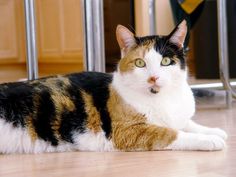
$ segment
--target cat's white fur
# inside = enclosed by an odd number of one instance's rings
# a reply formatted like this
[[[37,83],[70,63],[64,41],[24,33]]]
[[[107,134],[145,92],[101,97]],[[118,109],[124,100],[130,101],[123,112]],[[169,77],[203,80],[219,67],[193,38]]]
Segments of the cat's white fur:
[[[114,147],[111,141],[106,138],[104,132],[94,133],[88,130],[83,134],[77,133],[79,132],[74,132],[73,136],[74,144],[66,142],[62,142],[57,146],[52,146],[51,143],[45,141],[40,139],[32,140],[27,130],[23,128],[19,128],[13,127],[13,125],[9,123],[2,119],[0,119],[0,153],[31,153],[54,152],[60,152],[80,150],[81,151],[115,151]]]
[[[181,70],[179,65],[175,65],[166,67],[160,65],[161,61],[163,57],[152,48],[144,57],[147,66],[143,68],[136,68],[132,71],[123,74],[119,72],[114,73],[113,86],[125,101],[133,107],[140,113],[146,115],[148,122],[160,126],[169,127],[178,130],[178,138],[166,149],[183,150],[219,150],[225,147],[224,139],[226,139],[227,135],[223,130],[216,128],[210,128],[199,125],[193,122],[191,119],[195,111],[195,104],[192,92],[187,82],[187,70]],[[159,93],[155,94],[151,93],[150,90],[151,84],[147,83],[148,78],[154,76],[160,78],[155,82],[160,88]]]
[[[62,142],[57,146],[52,146],[51,143],[40,139],[32,140],[27,130],[21,127],[19,128],[13,127],[13,125],[0,118],[0,153],[31,153],[54,152],[60,152],[80,150],[81,151],[115,151],[112,141],[107,139],[104,132],[94,133],[88,130],[82,134],[78,132],[73,132],[73,139],[75,143]]]
[[[41,140],[38,139],[34,141],[31,138],[27,130],[21,127],[17,128],[18,127],[13,127],[13,125],[0,118],[0,153],[32,153],[53,152],[58,152],[71,151],[77,149],[73,145],[66,142],[62,143],[57,146],[56,147],[51,145],[51,143]]]
[[[74,134],[74,141],[77,149],[81,151],[115,151],[112,141],[107,139],[104,132],[102,132],[94,133],[88,130],[87,129],[86,133],[81,134],[77,133]]]

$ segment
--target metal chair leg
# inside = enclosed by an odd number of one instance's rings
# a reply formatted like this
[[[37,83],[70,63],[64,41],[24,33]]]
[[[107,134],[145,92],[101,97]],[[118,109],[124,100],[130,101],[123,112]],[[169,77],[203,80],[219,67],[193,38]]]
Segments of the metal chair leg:
[[[227,99],[227,103],[229,107],[231,106],[232,102],[232,95],[235,99],[236,97],[236,92],[231,85],[229,80],[228,53],[228,47],[227,28],[227,11],[226,2],[228,1],[222,0],[217,0],[217,7],[218,27],[218,37],[219,43],[218,41],[219,55],[220,75],[221,80],[228,95]]]
[[[156,20],[155,5],[155,0],[149,0],[149,10],[148,8],[149,14],[149,27],[150,35],[156,35]]]
[[[36,26],[34,0],[24,0],[25,21],[26,31],[26,41],[27,47],[26,45],[27,51],[27,65],[28,79],[31,80],[38,78],[38,68],[37,51],[36,32]]]
[[[89,71],[94,71],[105,72],[105,60],[104,39],[104,32],[103,11],[103,0],[81,0],[82,7],[83,11],[84,41],[84,57],[85,69]]]

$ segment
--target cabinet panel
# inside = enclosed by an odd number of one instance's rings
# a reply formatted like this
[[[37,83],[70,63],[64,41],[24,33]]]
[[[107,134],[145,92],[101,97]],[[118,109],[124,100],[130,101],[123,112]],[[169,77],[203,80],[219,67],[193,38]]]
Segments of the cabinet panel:
[[[10,62],[15,62],[19,61],[19,59],[17,47],[18,38],[17,31],[17,15],[16,2],[13,0],[1,0],[0,3],[0,51],[0,61],[1,63]]]
[[[82,35],[82,25],[81,10],[80,1],[76,0],[38,0],[37,3],[38,25],[38,31],[39,53],[39,62],[67,62],[72,63],[70,62],[81,63],[82,61],[82,44],[83,40]]]
[[[82,44],[83,40],[82,31],[82,21],[80,1],[76,0],[70,0],[68,1],[63,1],[62,8],[62,14],[63,22],[62,26],[63,32],[63,43],[62,41],[64,51],[65,53],[74,52],[82,52]]]
[[[40,0],[38,1],[37,2],[37,13],[38,25],[37,27],[39,47],[39,57],[50,56],[60,56],[62,53],[61,49],[60,20],[60,12],[59,7],[60,9],[60,4],[59,0]]]

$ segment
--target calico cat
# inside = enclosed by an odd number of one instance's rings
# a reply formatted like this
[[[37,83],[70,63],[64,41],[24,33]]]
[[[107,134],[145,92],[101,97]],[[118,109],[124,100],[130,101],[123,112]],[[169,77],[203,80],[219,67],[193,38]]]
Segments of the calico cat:
[[[31,81],[0,84],[0,153],[35,153],[72,151],[76,150],[83,151],[130,151],[163,150],[222,150],[225,146],[226,133],[222,129],[205,127],[195,123],[191,119],[195,111],[195,104],[193,94],[187,82],[187,71],[183,48],[183,44],[187,30],[186,21],[182,21],[168,36],[157,36],[137,37],[124,26],[118,25],[116,33],[118,42],[121,49],[122,56],[116,71],[112,74],[93,72],[85,72],[54,76]]]

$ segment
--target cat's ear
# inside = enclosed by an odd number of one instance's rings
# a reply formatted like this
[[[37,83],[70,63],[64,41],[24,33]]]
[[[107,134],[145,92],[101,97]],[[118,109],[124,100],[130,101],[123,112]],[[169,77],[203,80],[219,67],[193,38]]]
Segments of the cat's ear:
[[[134,35],[130,30],[125,27],[121,25],[118,25],[116,29],[116,36],[119,46],[121,50],[122,51],[126,51],[134,45],[136,44],[135,40]]]
[[[187,24],[186,20],[183,20],[182,22],[178,24],[174,30],[170,33],[169,37],[169,41],[175,44],[180,47],[184,47],[183,46],[187,32]]]

